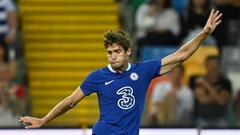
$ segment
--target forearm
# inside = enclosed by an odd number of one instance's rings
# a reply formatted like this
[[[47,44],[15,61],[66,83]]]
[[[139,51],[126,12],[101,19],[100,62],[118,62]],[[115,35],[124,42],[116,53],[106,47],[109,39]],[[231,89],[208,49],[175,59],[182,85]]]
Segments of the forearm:
[[[182,60],[187,60],[199,47],[202,41],[215,30],[215,29],[221,22],[220,17],[221,19],[222,14],[217,11],[212,10],[206,24],[201,32],[190,41],[184,45],[179,49],[179,53],[184,55],[182,55],[184,59]]]
[[[205,34],[202,32],[201,32],[190,41],[185,44],[174,53],[170,55],[169,55],[162,59],[160,74],[161,75],[165,74],[170,71],[179,64],[185,61],[198,49],[201,44],[201,43],[207,36],[207,34]]]
[[[184,61],[188,59],[189,57],[193,55],[200,46],[202,42],[208,35],[209,34],[205,34],[202,30],[201,32],[197,34],[194,38],[185,44],[177,51],[182,57],[181,56],[182,60],[183,61]]]
[[[169,72],[172,68],[170,67],[173,67],[174,67],[181,63],[185,61],[198,49],[201,44],[201,42],[208,36],[202,32],[201,32],[191,40],[185,44],[174,53],[165,57],[162,61],[161,73],[159,74],[163,74],[168,73],[163,71],[164,70],[163,67],[168,66],[166,68],[167,72],[169,69]]]
[[[194,38],[185,44],[179,49],[174,53],[162,59],[162,67],[166,66],[170,64],[174,64],[183,62],[189,58],[190,56],[194,54],[194,53],[199,47],[204,39],[208,37],[208,35],[210,35],[221,22],[220,17],[221,19],[222,14],[217,11],[212,10],[210,15],[208,19],[206,24],[201,32],[197,34]],[[166,72],[162,72],[163,75]]]
[[[75,104],[71,103],[70,99],[69,101],[69,97],[66,98],[60,102],[41,120],[43,120],[43,124],[46,124],[57,117],[63,114],[75,106],[73,105]]]

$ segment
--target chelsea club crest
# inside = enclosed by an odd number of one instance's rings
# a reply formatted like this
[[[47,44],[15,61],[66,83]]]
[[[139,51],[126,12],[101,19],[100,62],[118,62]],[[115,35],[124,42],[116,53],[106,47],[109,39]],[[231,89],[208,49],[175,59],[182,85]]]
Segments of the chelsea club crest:
[[[134,72],[130,74],[130,79],[134,81],[138,80],[139,78],[138,74]]]

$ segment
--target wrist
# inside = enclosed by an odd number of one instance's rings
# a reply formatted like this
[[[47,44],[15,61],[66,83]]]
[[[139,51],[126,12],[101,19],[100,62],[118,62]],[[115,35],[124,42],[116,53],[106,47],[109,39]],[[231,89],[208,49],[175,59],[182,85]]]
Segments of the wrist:
[[[210,34],[210,33],[203,29],[199,34],[200,35],[205,38],[209,36]]]
[[[199,40],[200,39],[202,41],[208,37],[210,35],[208,34],[203,30],[200,32],[199,32],[197,36]]]
[[[48,122],[46,118],[45,117],[41,119],[41,125],[44,125]]]

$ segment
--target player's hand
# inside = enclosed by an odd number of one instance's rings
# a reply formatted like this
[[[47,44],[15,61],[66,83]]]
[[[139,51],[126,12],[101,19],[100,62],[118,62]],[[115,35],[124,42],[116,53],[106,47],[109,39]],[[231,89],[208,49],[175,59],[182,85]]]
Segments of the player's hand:
[[[22,124],[26,127],[24,128],[37,128],[41,127],[44,123],[44,121],[43,120],[39,118],[31,117],[25,116],[27,117],[20,117],[19,122],[24,123]]]
[[[215,11],[216,10],[212,9],[206,24],[205,25],[203,29],[204,34],[207,35],[211,34],[221,22],[221,19],[220,19],[222,15],[223,14],[218,11],[219,10]]]

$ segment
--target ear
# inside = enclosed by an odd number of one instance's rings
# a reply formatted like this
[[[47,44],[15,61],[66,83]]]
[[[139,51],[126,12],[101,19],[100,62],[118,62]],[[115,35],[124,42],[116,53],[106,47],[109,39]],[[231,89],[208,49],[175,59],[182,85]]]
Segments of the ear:
[[[126,52],[128,56],[130,56],[132,52],[131,49],[132,48],[128,48],[127,52]]]

